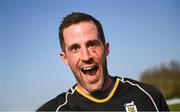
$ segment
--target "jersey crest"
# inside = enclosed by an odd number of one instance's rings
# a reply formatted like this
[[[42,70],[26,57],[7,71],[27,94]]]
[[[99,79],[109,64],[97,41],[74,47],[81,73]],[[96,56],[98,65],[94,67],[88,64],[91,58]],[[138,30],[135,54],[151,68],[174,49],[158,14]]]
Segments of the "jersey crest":
[[[125,106],[126,112],[137,112],[137,108],[135,104],[134,105],[134,101],[130,102],[132,103],[127,103],[123,106]]]

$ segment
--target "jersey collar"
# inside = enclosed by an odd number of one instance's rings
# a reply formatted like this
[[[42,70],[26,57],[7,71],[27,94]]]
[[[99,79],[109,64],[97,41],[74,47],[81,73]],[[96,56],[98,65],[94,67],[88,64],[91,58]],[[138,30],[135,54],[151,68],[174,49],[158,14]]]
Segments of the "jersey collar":
[[[99,103],[103,103],[111,99],[115,92],[117,88],[120,81],[119,79],[116,79],[116,81],[113,88],[107,97],[103,99],[98,99],[89,95],[84,93],[81,89],[76,86],[76,89],[78,93],[79,93],[86,98],[94,102]]]

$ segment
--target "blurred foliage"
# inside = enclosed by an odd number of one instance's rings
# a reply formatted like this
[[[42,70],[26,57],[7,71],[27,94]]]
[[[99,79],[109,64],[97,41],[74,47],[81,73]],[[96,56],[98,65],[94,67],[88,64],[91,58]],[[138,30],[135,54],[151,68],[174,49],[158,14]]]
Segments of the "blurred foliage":
[[[176,104],[170,105],[169,106],[170,111],[180,111],[180,103]]]
[[[176,97],[180,97],[180,64],[176,61],[171,61],[168,65],[164,65],[164,64],[157,68],[158,67],[151,69],[147,70],[142,73],[141,78],[140,80],[145,83],[152,85],[157,88],[162,92],[166,99],[174,98]]]

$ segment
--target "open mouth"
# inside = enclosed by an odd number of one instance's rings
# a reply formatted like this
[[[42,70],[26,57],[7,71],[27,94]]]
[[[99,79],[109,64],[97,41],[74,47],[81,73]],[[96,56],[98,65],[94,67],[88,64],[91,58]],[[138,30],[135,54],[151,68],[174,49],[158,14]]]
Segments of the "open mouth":
[[[96,73],[99,67],[97,66],[99,65],[93,65],[95,66],[84,67],[80,70],[86,75],[91,75],[89,76],[96,75]]]

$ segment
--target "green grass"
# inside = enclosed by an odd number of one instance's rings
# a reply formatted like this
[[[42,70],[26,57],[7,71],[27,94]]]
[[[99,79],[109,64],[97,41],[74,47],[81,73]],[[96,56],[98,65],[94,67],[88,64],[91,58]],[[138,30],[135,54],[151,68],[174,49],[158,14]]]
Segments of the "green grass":
[[[180,103],[176,104],[169,105],[169,109],[172,111],[180,111]]]

